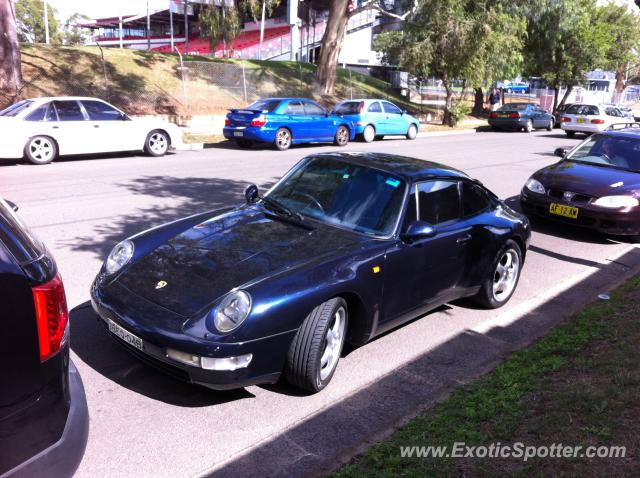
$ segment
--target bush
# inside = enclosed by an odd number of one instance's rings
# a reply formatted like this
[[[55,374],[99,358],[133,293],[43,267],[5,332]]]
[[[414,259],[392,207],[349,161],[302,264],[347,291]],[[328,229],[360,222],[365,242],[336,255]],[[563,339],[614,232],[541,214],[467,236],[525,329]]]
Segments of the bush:
[[[446,109],[443,123],[452,127],[457,125],[460,121],[470,113],[470,107],[465,103],[459,102],[454,104],[447,110]]]

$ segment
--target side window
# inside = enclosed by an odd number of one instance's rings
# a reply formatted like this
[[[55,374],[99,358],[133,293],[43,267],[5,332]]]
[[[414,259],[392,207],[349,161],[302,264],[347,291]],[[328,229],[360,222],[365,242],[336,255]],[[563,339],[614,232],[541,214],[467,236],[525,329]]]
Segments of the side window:
[[[367,111],[373,113],[381,113],[382,111],[382,109],[379,102],[375,101],[377,102],[370,103],[372,104],[369,106]]]
[[[383,102],[384,111],[387,113],[394,114],[398,114],[398,115],[402,114],[402,110],[393,104],[388,102]]]
[[[122,117],[119,111],[107,104],[99,101],[84,100],[82,103],[91,121],[121,121]]]
[[[462,186],[463,212],[463,216],[469,216],[477,214],[487,209],[491,203],[489,198],[484,190],[480,187],[474,184],[463,181]]]
[[[297,101],[293,101],[288,103],[286,107],[285,106],[284,114],[295,115],[304,115],[305,113],[302,103],[301,103]]]
[[[85,119],[79,104],[77,101],[55,101],[54,103],[57,111],[59,120],[62,121],[84,121]]]
[[[325,114],[325,110],[315,103],[307,102],[305,103],[304,104],[304,109],[307,115],[323,115]]]
[[[52,103],[47,103],[42,105],[25,117],[25,121],[32,121],[36,122],[43,121],[57,121],[55,110],[51,104]]]
[[[434,181],[427,181],[413,186],[404,220],[403,227],[406,228],[409,224],[415,220],[420,220],[435,225],[449,221],[458,219],[460,216],[460,203],[458,189],[458,185],[457,181],[436,180]]]

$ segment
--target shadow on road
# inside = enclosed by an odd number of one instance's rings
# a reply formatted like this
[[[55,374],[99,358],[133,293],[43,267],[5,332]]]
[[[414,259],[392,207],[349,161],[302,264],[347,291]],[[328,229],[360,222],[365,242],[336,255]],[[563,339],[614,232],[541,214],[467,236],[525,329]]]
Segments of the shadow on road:
[[[538,339],[559,323],[571,317],[580,307],[596,299],[598,292],[614,286],[624,278],[640,270],[640,250],[633,249],[606,267],[597,269],[583,280],[517,317],[509,317],[511,321],[491,324],[477,330],[464,330],[435,348],[424,352],[415,359],[316,413],[270,439],[246,450],[242,455],[209,471],[207,476],[218,478],[244,476],[297,477],[318,476],[328,474],[368,446],[387,436],[389,432],[448,396],[453,390],[473,381],[491,370],[510,354]],[[479,445],[501,440],[500,432],[488,429],[486,441],[469,445]],[[410,445],[423,446],[433,445],[426,434],[423,441]],[[467,413],[479,413],[476,409]],[[511,383],[504,383],[506,389]]]
[[[98,321],[97,316],[88,301],[70,310],[70,318],[72,334],[71,348],[89,367],[123,387],[155,400],[182,407],[205,407],[253,397],[252,394],[243,389],[228,391],[215,391],[179,381],[141,362],[127,352],[112,339]]]
[[[140,231],[194,214],[214,210],[223,207],[242,203],[244,199],[243,192],[248,183],[243,181],[215,178],[160,176],[143,176],[134,180],[118,185],[134,195],[151,196],[158,199],[156,204],[129,214],[125,214],[109,220],[106,224],[95,225],[93,233],[89,236],[75,237],[66,241],[60,243],[74,251],[92,252],[100,259],[104,259],[113,246],[120,241]],[[179,198],[184,200],[177,206],[167,207],[162,204],[166,198],[174,199]],[[259,186],[265,190],[275,183],[275,178]]]

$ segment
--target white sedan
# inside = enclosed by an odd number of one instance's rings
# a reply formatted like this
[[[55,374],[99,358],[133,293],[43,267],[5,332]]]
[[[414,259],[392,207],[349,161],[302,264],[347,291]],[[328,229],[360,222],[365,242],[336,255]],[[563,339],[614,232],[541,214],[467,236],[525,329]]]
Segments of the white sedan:
[[[170,148],[182,143],[182,133],[176,125],[161,120],[141,118],[133,118],[111,105],[97,98],[73,97],[44,97],[24,100],[0,111],[0,158],[15,159],[24,157],[35,164],[47,164],[59,156],[130,151],[143,151],[152,156],[163,156]]]
[[[629,121],[620,110],[614,106],[602,104],[573,104],[567,110],[562,113],[561,122],[561,127],[565,132],[568,137],[573,137],[576,132],[591,134],[605,130],[611,125],[617,123],[624,123]]]

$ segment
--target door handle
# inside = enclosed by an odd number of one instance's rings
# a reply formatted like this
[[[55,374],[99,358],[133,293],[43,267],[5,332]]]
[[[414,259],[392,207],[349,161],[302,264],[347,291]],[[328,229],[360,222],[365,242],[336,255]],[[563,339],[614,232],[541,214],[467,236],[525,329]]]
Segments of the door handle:
[[[59,126],[52,126],[53,129],[59,129]]]
[[[101,126],[97,125],[93,125],[94,128],[98,128]]]
[[[466,234],[456,239],[457,244],[464,244],[471,240],[472,238],[473,237],[469,234]]]

